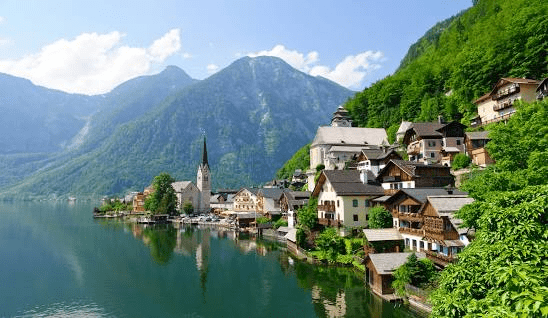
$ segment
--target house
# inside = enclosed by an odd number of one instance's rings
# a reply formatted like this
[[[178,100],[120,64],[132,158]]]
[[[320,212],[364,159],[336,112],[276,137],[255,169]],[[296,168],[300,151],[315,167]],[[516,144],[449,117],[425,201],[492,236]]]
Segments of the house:
[[[279,188],[262,188],[257,191],[257,195],[256,212],[271,219],[277,216],[281,216],[280,199],[282,194],[284,190]]]
[[[516,100],[533,101],[538,97],[536,92],[539,86],[539,81],[531,79],[519,78],[501,78],[494,86],[490,93],[484,95],[474,101],[478,108],[478,115],[479,119],[476,119],[473,126],[484,125],[495,122],[506,121],[510,116],[514,114],[516,110],[514,106]]]
[[[465,146],[467,155],[471,158],[472,163],[479,166],[485,166],[490,164],[494,164],[494,160],[490,157],[485,147],[490,138],[488,137],[489,131],[480,131],[476,132],[465,132]]]
[[[425,250],[426,256],[436,264],[443,267],[454,260],[458,252],[465,246],[469,244],[469,229],[465,228],[461,228],[462,221],[454,216],[455,212],[465,205],[472,203],[475,200],[465,195],[438,195],[436,196],[428,196],[427,201],[421,210],[421,213],[424,219],[423,223],[424,239],[428,242]]]
[[[451,189],[439,188],[413,188],[411,189],[401,189],[384,202],[385,208],[390,211],[393,217],[393,224],[394,228],[398,229],[402,236],[405,246],[411,250],[420,251],[424,250],[428,243],[424,238],[423,226],[424,222],[421,212],[422,207],[426,204],[428,196],[438,195],[453,196],[461,196],[467,193]]]
[[[287,219],[289,228],[294,228],[297,223],[297,211],[304,206],[307,205],[311,194],[311,192],[307,191],[284,191],[281,196],[280,201],[280,206],[283,218]]]
[[[145,188],[143,192],[138,192],[133,198],[133,213],[144,213],[145,211],[144,204],[145,206],[145,201],[148,196],[154,192],[154,188],[151,186],[149,186]]]
[[[539,100],[541,100],[548,96],[548,78],[545,78],[545,79],[541,81],[536,90],[536,98]]]
[[[406,132],[403,139],[403,143],[407,145],[407,152],[410,161],[436,163],[441,163],[450,166],[453,156],[464,151],[464,129],[467,127],[455,121],[448,123],[443,123],[441,116],[437,122],[431,123],[413,123]]]
[[[400,233],[397,228],[387,228],[383,229],[364,229],[363,232],[367,241],[364,246],[364,250],[366,255],[370,253],[398,253],[404,251],[404,241],[403,237]]]
[[[403,253],[386,253],[368,254],[365,258],[364,262],[365,266],[365,280],[373,292],[379,295],[394,294],[394,289],[392,288],[393,274],[396,269],[407,262],[407,258],[413,253],[407,252]],[[425,258],[424,254],[416,253],[418,259]]]
[[[255,213],[257,210],[257,194],[259,190],[258,188],[241,188],[234,196],[234,200],[233,211],[239,213],[247,212],[251,212]]]
[[[383,189],[378,185],[371,182],[374,180],[364,180],[359,171],[355,170],[325,170],[321,173],[312,195],[318,198],[318,223],[325,226],[366,227],[367,225],[369,207],[371,206],[371,200],[384,194]]]
[[[399,160],[392,160],[379,172],[376,180],[381,183],[386,195],[390,195],[396,193],[399,189],[408,188],[421,188],[444,187],[454,184],[454,177],[451,175],[449,167],[438,164],[432,164]]]
[[[210,206],[214,213],[218,214],[222,214],[227,211],[229,211],[233,209],[234,201],[234,194],[219,193],[215,193],[217,194],[212,195],[210,201]]]
[[[386,130],[382,128],[360,128],[351,126],[352,122],[346,110],[341,106],[334,114],[330,126],[323,126],[318,128],[316,135],[310,146],[310,170],[307,171],[308,181],[308,189],[314,189],[314,184],[315,170],[318,165],[324,165],[326,170],[343,169],[347,161],[358,155],[365,146],[375,146],[388,145]]]
[[[402,160],[402,158],[394,149],[390,149],[386,147],[379,148],[368,148],[362,149],[357,159],[358,163],[357,170],[370,170],[374,177],[377,177],[379,171],[383,169],[390,160],[394,159],[398,160]]]

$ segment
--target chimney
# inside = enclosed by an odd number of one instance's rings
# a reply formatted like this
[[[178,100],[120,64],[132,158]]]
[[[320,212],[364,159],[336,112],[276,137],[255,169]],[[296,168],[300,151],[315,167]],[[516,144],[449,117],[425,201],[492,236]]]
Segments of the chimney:
[[[363,184],[367,184],[368,182],[368,177],[367,170],[364,169],[360,171],[360,179]]]
[[[438,115],[438,122],[439,124],[443,124],[444,122],[443,116],[442,115]]]

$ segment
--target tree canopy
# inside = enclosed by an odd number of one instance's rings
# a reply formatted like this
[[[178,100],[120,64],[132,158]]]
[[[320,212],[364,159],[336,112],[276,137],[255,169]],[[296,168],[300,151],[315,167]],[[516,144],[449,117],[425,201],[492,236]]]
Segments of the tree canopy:
[[[391,213],[382,206],[377,206],[369,209],[369,217],[368,224],[369,228],[376,229],[385,228],[389,228],[393,227],[393,219]]]
[[[146,199],[145,204],[145,209],[152,212],[154,214],[175,214],[177,206],[177,199],[175,191],[171,185],[175,180],[167,173],[162,173],[155,177],[153,183],[154,192]]]

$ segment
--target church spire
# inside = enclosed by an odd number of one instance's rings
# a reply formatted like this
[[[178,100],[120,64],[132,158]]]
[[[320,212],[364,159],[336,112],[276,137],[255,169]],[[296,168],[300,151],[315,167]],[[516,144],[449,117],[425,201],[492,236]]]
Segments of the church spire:
[[[204,136],[203,152],[202,161],[202,165],[207,166],[208,166],[207,150],[206,143],[206,137]]]

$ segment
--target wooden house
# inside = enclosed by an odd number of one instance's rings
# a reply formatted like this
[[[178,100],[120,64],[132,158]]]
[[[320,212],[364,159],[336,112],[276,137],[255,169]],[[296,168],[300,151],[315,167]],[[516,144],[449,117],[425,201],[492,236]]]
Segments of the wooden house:
[[[257,192],[256,212],[271,219],[274,217],[278,217],[281,216],[281,212],[280,203],[281,196],[284,190],[279,188],[261,188]]]
[[[451,175],[449,167],[438,164],[434,164],[396,160],[391,160],[379,173],[376,180],[381,183],[386,195],[390,195],[396,193],[399,189],[408,188],[423,188],[442,187],[449,186],[454,184],[454,177]]]
[[[307,191],[284,191],[281,196],[280,202],[280,206],[282,214],[282,217],[288,221],[288,227],[291,228],[295,227],[297,223],[297,211],[301,208],[307,205],[311,194],[311,192]]]
[[[387,253],[369,254],[364,258],[365,270],[365,280],[373,292],[380,295],[392,294],[395,290],[392,288],[393,274],[396,269],[407,262],[407,257],[413,253],[406,252],[404,253]],[[416,253],[418,259],[425,258],[424,254]]]
[[[357,169],[360,170],[370,170],[375,178],[378,175],[379,171],[383,169],[389,161],[393,159],[398,160],[402,160],[402,158],[394,149],[390,149],[387,147],[371,147],[362,149],[360,154],[358,155],[357,160],[358,164]]]
[[[480,131],[476,132],[466,132],[465,140],[466,154],[470,157],[473,164],[480,166],[485,166],[490,164],[494,164],[494,160],[490,157],[485,147],[485,145],[489,142],[490,138],[488,137],[489,131]]]

